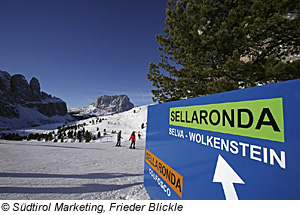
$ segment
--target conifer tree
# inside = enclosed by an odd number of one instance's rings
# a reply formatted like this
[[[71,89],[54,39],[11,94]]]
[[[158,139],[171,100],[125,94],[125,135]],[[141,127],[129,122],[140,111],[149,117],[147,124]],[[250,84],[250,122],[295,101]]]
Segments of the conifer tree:
[[[166,10],[166,27],[164,31],[164,36],[160,34],[156,36],[159,46],[159,50],[163,52],[160,63],[150,63],[148,78],[156,88],[152,92],[154,101],[165,102],[248,87],[291,79],[300,78],[300,63],[299,59],[300,47],[300,1],[288,0],[223,0],[219,1],[211,0],[179,0],[175,1],[169,0]]]
[[[67,134],[68,138],[71,138],[71,132],[69,130]]]
[[[85,134],[85,136],[86,142],[90,142],[92,138],[91,134],[90,133],[89,131],[88,133],[88,129]]]

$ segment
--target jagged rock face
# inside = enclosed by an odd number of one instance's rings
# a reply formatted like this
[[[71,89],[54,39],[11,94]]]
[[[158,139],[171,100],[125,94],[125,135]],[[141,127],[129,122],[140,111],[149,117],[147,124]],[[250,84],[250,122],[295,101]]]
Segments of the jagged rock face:
[[[13,75],[11,78],[10,82],[11,86],[11,91],[16,99],[20,100],[21,101],[25,101],[30,100],[31,95],[31,91],[29,85],[27,81],[23,75]]]
[[[130,99],[125,95],[119,95],[111,96],[105,95],[97,98],[95,102],[91,104],[95,107],[104,110],[108,112],[121,112],[129,110],[133,108],[134,106],[130,101]]]
[[[38,98],[40,95],[40,84],[38,80],[39,79],[37,79],[34,77],[33,77],[30,82],[30,88],[32,93],[34,97]]]
[[[0,95],[2,98],[2,95],[10,93],[11,89],[10,88],[10,83],[11,75],[10,77],[9,73],[2,71],[0,71]]]
[[[0,116],[2,116],[10,119],[15,118],[13,117],[19,118],[20,116],[19,112],[16,107],[15,107],[9,103],[4,101],[0,101]]]
[[[19,111],[17,107],[19,105],[29,108],[35,108],[42,114],[50,117],[56,115],[63,116],[67,114],[67,107],[65,102],[58,98],[53,97],[41,91],[39,82],[37,78],[32,78],[29,84],[23,75],[19,75],[21,74],[10,76],[6,71],[0,71],[0,116],[7,118],[21,117]]]
[[[6,116],[4,117],[10,118],[19,117],[19,114],[15,107],[10,103],[13,100],[12,95],[13,95],[11,91],[11,85],[10,83],[11,77],[9,73],[2,71],[0,71],[0,116]]]

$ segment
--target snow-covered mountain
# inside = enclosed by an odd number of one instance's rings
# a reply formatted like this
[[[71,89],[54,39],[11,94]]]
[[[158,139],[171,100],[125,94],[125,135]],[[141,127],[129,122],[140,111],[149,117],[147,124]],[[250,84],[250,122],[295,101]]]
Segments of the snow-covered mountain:
[[[47,94],[47,93],[41,91],[39,80],[33,77],[29,84],[24,76],[19,74],[11,76],[9,73],[0,70],[0,129],[33,126],[56,122],[63,122],[73,119],[69,114],[68,116],[66,103],[60,99]]]
[[[116,113],[120,113],[132,109],[134,106],[130,101],[129,97],[125,95],[116,95],[112,96],[105,95],[98,97],[92,104],[86,107],[73,108],[69,109],[69,113],[73,116],[79,118],[86,118],[94,116],[99,116],[108,115]]]

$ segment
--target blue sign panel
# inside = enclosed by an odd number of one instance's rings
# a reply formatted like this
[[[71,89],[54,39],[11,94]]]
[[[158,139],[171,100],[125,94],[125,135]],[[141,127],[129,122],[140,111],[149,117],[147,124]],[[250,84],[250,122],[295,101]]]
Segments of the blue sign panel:
[[[245,199],[249,200],[300,199],[300,92],[300,80],[293,80],[280,83],[211,95],[161,104],[148,107],[148,112],[144,182],[147,191],[152,199],[194,199],[198,200],[207,199],[211,200],[218,199]]]

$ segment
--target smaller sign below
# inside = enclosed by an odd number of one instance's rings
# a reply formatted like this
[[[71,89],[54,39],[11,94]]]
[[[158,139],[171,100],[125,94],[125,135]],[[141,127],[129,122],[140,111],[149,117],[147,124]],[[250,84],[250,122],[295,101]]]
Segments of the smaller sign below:
[[[182,193],[183,177],[173,169],[153,154],[147,150],[146,151],[146,161],[159,176],[166,181],[169,186],[181,197],[182,197]]]

